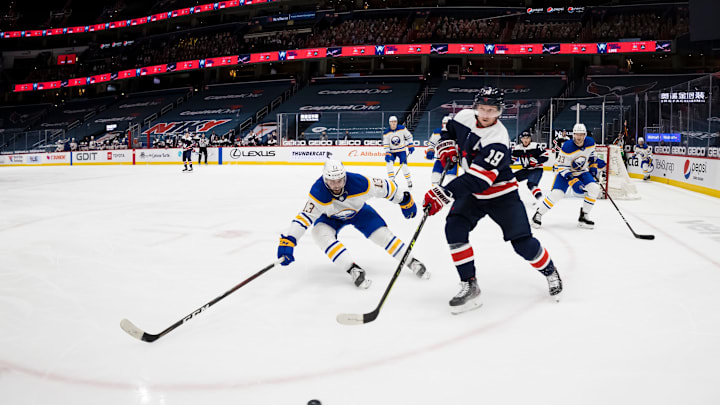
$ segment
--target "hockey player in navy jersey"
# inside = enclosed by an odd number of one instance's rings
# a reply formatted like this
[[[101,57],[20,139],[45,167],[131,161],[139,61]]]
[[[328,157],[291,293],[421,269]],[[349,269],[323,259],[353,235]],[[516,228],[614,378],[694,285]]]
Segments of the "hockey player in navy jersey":
[[[389,129],[385,130],[383,137],[383,144],[385,151],[385,158],[389,180],[395,180],[395,173],[393,167],[395,160],[399,160],[404,177],[405,177],[408,188],[412,189],[411,175],[407,165],[407,155],[414,153],[414,147],[412,134],[402,125],[398,125],[398,120],[396,116],[389,117]]]
[[[350,224],[393,257],[399,261],[408,247],[389,230],[384,220],[366,201],[372,198],[383,198],[398,204],[406,218],[413,218],[418,210],[409,192],[401,192],[393,180],[366,177],[360,174],[346,172],[342,163],[335,160],[328,160],[324,165],[323,174],[312,186],[305,207],[292,221],[289,227],[280,237],[277,257],[284,259],[281,263],[284,267],[294,261],[294,248],[299,240],[310,227],[316,243],[332,262],[350,275],[355,286],[367,289],[371,283],[363,269],[355,263],[346,248],[337,238],[338,231]],[[427,279],[430,275],[425,266],[411,255],[406,262],[408,267],[417,277]]]
[[[595,157],[595,140],[591,137],[587,137],[587,131],[584,124],[578,123],[573,128],[572,140],[564,143],[561,150],[556,163],[558,171],[551,191],[539,206],[532,218],[533,227],[538,228],[542,225],[542,216],[546,213],[565,196],[566,190],[570,187],[584,195],[584,201],[580,211],[578,222],[579,228],[594,229],[594,221],[590,220],[589,214],[593,207],[600,192],[600,188],[595,179],[599,165],[604,166],[604,162]]]
[[[182,149],[183,149],[182,158],[184,166],[183,172],[193,172],[192,161],[193,141],[188,131],[186,131],[180,141]],[[187,168],[189,163],[189,169]]]
[[[431,177],[431,184],[435,185],[439,183],[443,169],[443,167],[439,160],[435,158],[435,148],[440,140],[442,135],[446,130],[446,126],[450,119],[449,115],[442,118],[442,124],[441,128],[436,128],[433,132],[428,141],[428,147],[426,151],[426,159],[431,160],[435,159],[432,170]],[[444,181],[449,181],[457,176],[457,164],[454,167],[448,170]]]
[[[634,151],[635,157],[638,161],[639,166],[643,171],[643,180],[647,180],[650,179],[650,173],[652,166],[652,153],[650,147],[645,142],[643,137],[639,137],[637,143],[634,147]]]
[[[531,135],[527,130],[521,134],[519,142],[513,149],[512,156],[523,168],[515,172],[515,177],[519,182],[527,180],[526,186],[537,200],[542,199],[542,193],[539,185],[543,172],[543,165],[548,159],[548,153],[537,144],[531,140]]]
[[[504,240],[511,242],[516,253],[528,261],[530,265],[546,277],[550,295],[558,298],[562,290],[562,281],[548,252],[532,234],[525,210],[518,193],[518,184],[510,168],[511,160],[508,132],[498,118],[502,112],[504,94],[496,88],[484,87],[475,97],[472,109],[461,110],[447,125],[447,133],[437,147],[437,153],[443,166],[458,160],[465,172],[444,186],[435,185],[425,195],[424,206],[430,206],[429,214],[434,215],[446,205],[453,204],[446,220],[445,232],[451,255],[461,280],[461,290],[450,302],[451,312],[457,314],[480,306],[480,290],[477,284],[473,249],[469,242],[469,233],[483,217],[488,216],[502,228]],[[484,251],[480,257],[485,257],[493,252]]]

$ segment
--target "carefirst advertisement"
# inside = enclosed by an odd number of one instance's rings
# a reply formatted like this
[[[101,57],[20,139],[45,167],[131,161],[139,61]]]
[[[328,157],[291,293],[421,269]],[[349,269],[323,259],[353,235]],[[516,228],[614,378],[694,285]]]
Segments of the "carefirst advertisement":
[[[720,197],[720,159],[687,156],[665,155],[655,154],[650,169],[651,180],[679,187],[709,195]],[[630,154],[628,160],[628,172],[632,178],[642,178],[644,172],[635,156]]]

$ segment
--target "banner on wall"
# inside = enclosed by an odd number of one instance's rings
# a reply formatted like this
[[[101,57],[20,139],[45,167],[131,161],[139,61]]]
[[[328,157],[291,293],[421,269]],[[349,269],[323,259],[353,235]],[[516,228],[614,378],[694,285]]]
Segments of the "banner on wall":
[[[111,164],[133,164],[132,150],[99,150],[97,151],[82,151],[72,152],[72,165],[88,165]]]
[[[689,156],[662,155],[656,154],[653,157],[653,162],[650,173],[652,179],[657,180],[655,178],[666,179],[668,184],[674,185],[690,189],[696,191],[701,191],[705,189],[720,190],[720,160]],[[629,154],[628,163],[628,172],[640,176],[644,174],[639,162],[634,156],[634,154]]]

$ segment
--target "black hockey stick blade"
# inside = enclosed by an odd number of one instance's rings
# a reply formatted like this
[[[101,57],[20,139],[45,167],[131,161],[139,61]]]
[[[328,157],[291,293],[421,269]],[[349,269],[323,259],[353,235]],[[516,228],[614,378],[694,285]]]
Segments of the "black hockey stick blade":
[[[653,240],[655,239],[655,235],[651,234],[638,234],[634,233],[634,236],[637,238],[647,240]]]
[[[221,295],[217,297],[173,324],[158,334],[151,334],[143,331],[127,319],[123,319],[120,323],[121,329],[131,336],[139,340],[151,343],[192,319],[197,315],[203,312],[208,308],[226,297],[248,283],[282,262],[283,258],[277,260],[246,279]]]

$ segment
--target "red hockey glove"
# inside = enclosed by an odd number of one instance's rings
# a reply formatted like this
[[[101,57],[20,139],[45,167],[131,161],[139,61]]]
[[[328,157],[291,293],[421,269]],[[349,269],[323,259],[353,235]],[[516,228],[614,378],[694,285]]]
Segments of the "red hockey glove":
[[[450,204],[452,201],[452,197],[450,193],[441,187],[436,185],[427,192],[424,198],[424,207],[429,207],[429,215],[433,215],[440,211],[444,206]]]

